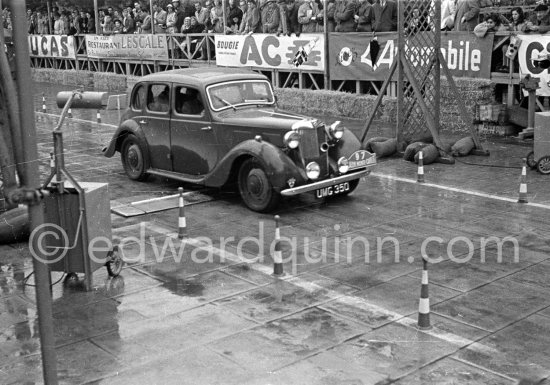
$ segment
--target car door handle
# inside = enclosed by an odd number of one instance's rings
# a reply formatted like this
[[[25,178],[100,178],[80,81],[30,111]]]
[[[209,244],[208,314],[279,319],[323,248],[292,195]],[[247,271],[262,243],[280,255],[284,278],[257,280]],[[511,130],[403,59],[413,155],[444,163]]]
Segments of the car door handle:
[[[148,124],[148,121],[142,120],[140,121],[139,122],[139,123],[144,125]]]
[[[212,130],[212,127],[210,126],[204,126],[206,127],[202,127],[201,130],[204,131],[208,131]]]

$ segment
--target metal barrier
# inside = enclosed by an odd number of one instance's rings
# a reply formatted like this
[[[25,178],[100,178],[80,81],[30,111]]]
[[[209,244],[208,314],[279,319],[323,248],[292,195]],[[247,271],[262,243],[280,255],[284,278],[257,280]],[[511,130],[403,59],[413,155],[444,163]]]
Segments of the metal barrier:
[[[89,57],[87,53],[85,35],[74,35],[74,58],[31,56],[31,64],[33,68],[49,68],[65,70],[104,72],[133,76],[141,76],[165,70],[193,67],[207,67],[216,65],[215,34],[171,34],[166,36],[166,45],[168,49],[168,57],[156,59],[134,58],[105,58]],[[277,69],[258,67],[246,67],[262,73],[268,77],[276,87],[320,90],[327,89],[362,94],[379,94],[381,81],[379,77],[371,79],[356,79],[332,80],[329,84],[325,84],[327,72],[330,80],[329,52],[326,59],[325,71],[313,70],[305,70],[300,68],[284,69]],[[508,102],[513,101],[514,87],[519,84],[519,77],[517,68],[512,61],[507,73],[496,72],[494,67],[491,71],[489,79],[495,83],[508,85]],[[508,44],[512,32],[497,32],[494,37],[493,51],[495,56],[501,52],[503,46]],[[396,82],[392,82],[385,93],[390,96],[397,96]],[[372,34],[365,34],[365,37],[372,37]],[[444,33],[452,36],[453,32]],[[472,41],[477,38],[472,34]]]

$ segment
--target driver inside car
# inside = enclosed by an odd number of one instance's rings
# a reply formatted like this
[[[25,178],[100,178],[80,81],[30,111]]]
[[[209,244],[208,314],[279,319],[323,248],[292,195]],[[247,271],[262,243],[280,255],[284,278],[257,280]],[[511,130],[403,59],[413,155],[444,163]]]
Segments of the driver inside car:
[[[166,112],[169,111],[169,94],[168,87],[166,87],[157,97],[153,103],[149,104],[148,108],[152,111],[162,112]]]
[[[180,106],[178,110],[179,113],[189,115],[199,115],[203,112],[204,108],[197,90],[193,89],[187,89],[185,93],[180,93],[179,98],[180,96],[180,102],[177,104]]]

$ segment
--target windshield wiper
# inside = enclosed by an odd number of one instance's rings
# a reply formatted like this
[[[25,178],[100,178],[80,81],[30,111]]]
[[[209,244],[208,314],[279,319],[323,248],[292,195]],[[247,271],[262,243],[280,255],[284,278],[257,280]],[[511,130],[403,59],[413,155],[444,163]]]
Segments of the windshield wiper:
[[[232,107],[236,112],[236,107],[232,104],[226,100],[216,95],[214,95],[214,97],[222,102],[227,106]]]

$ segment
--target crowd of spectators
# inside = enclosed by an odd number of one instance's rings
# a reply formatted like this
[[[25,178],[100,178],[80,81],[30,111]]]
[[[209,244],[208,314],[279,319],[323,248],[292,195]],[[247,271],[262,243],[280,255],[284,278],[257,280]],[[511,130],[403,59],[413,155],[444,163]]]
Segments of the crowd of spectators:
[[[395,31],[397,27],[397,8],[395,0],[227,0],[227,6],[224,12],[221,0],[175,0],[163,7],[156,1],[150,11],[148,2],[137,1],[130,6],[120,9],[109,7],[99,10],[99,28],[97,32],[93,11],[75,7],[64,9],[53,7],[50,21],[45,10],[28,10],[27,17],[29,34],[61,34],[70,35],[85,34],[148,33],[217,33],[234,34],[271,33],[281,35],[320,32],[324,31],[325,17],[324,6],[326,5],[326,24],[329,32],[348,32]],[[11,29],[11,21],[8,10],[4,8],[3,15],[4,28]]]
[[[93,11],[76,7],[61,9],[53,6],[50,19],[44,9],[27,11],[28,30],[30,34],[58,34],[63,35],[92,34],[173,33],[214,33],[237,34],[266,33],[289,35],[324,31],[325,20],[328,32],[388,32],[397,30],[397,0],[227,0],[227,7],[224,12],[221,0],[175,0],[163,7],[155,1],[151,11],[147,1],[137,1],[125,8],[107,7],[99,10],[99,28],[97,32]],[[441,0],[441,30],[475,31],[480,19],[480,10],[485,7],[503,4],[503,0]],[[489,15],[484,22],[496,20],[495,26],[486,29],[490,32],[496,28],[522,32],[546,32],[550,30],[550,17],[545,0],[541,0],[528,18],[524,16],[522,7],[512,9],[511,20],[506,19],[502,14]],[[435,28],[426,14],[428,7],[410,8],[405,29],[408,34]],[[4,28],[11,29],[10,10],[4,9],[2,13]],[[485,24],[477,28],[486,28]]]

